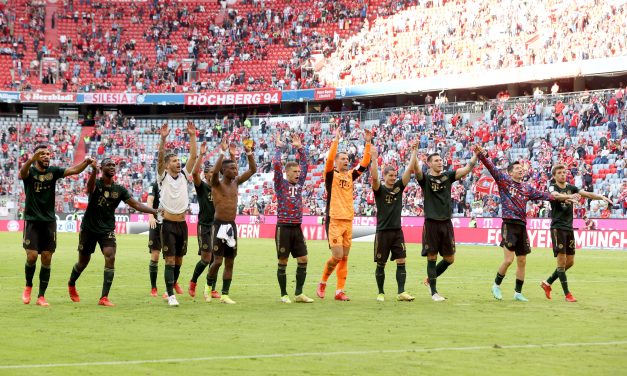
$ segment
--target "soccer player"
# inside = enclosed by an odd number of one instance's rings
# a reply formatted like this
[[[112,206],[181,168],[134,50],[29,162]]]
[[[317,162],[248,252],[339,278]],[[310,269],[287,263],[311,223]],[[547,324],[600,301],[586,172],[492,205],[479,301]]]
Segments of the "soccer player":
[[[502,229],[502,240],[500,244],[504,251],[504,260],[498,270],[492,290],[494,297],[498,300],[502,300],[501,284],[509,267],[516,256],[517,266],[514,300],[526,302],[529,300],[522,294],[522,289],[525,275],[526,257],[531,251],[526,226],[526,202],[540,200],[549,201],[560,200],[558,201],[575,200],[573,195],[563,195],[555,192],[551,193],[538,191],[529,184],[523,183],[524,171],[522,165],[518,162],[514,162],[509,165],[506,174],[496,168],[481,146],[477,145],[473,149],[498,185],[503,218]]]
[[[223,274],[223,283],[221,293],[220,302],[227,304],[236,304],[229,296],[229,292],[233,274],[234,260],[237,255],[237,228],[235,222],[237,212],[238,194],[238,186],[247,181],[256,173],[257,169],[252,148],[252,143],[249,147],[245,142],[244,146],[249,166],[247,171],[238,176],[238,168],[236,162],[230,159],[223,160],[229,145],[225,136],[220,145],[221,152],[215,165],[211,177],[211,186],[215,209],[215,217],[211,229],[211,241],[210,245],[213,255],[213,261],[209,268],[208,285],[214,285],[220,268],[224,259],[225,267]],[[221,171],[224,178],[218,178]]]
[[[353,181],[359,178],[367,168],[370,162],[370,158],[372,134],[370,130],[364,130],[365,147],[363,159],[357,168],[349,169],[349,161],[347,152],[337,152],[342,130],[338,127],[327,158],[324,177],[327,199],[325,223],[327,227],[328,240],[332,255],[325,264],[321,280],[316,291],[319,298],[324,298],[328,279],[337,266],[337,286],[334,299],[342,301],[350,301],[349,297],[345,293],[344,289],[348,271],[348,258],[352,241],[352,223],[354,216],[353,196],[354,192]]]
[[[212,260],[212,251],[210,246],[211,240],[211,227],[214,221],[215,211],[212,194],[212,190],[209,184],[214,169],[208,161],[203,161],[207,150],[206,141],[201,144],[199,157],[196,162],[192,174],[192,178],[197,195],[199,204],[199,209],[197,231],[198,244],[199,248],[198,253],[201,257],[195,267],[188,289],[190,296],[195,297],[195,292],[198,279],[207,266],[211,264]],[[204,297],[207,302],[214,298],[220,298],[219,294],[215,289],[215,279],[210,285],[209,274],[207,274],[207,283],[204,289]],[[200,174],[200,169],[204,164],[203,173],[206,181],[203,181]]]
[[[160,131],[161,141],[159,146],[157,171],[160,190],[160,204],[164,211],[161,231],[162,253],[165,260],[165,266],[164,277],[166,285],[168,304],[177,307],[179,303],[174,292],[174,288],[179,276],[183,258],[187,251],[188,230],[185,216],[189,206],[188,177],[197,159],[196,130],[194,123],[190,121],[187,125],[187,130],[190,140],[190,155],[184,170],[182,169],[180,159],[174,154],[165,152],[165,143],[170,131],[167,123],[163,124]],[[179,294],[183,292],[176,290]]]
[[[301,228],[302,218],[302,192],[308,171],[307,156],[299,135],[292,134],[292,145],[298,152],[298,162],[288,162],[285,166],[285,172],[287,179],[283,179],[283,172],[281,160],[281,153],[285,145],[281,140],[281,135],[279,131],[275,137],[276,152],[272,162],[274,171],[274,184],[278,205],[277,213],[278,217],[276,229],[275,240],[278,262],[277,277],[281,293],[281,303],[291,303],[286,287],[287,283],[286,269],[290,254],[297,259],[295,297],[295,302],[306,303],[313,303],[312,299],[303,294],[302,290],[306,277],[308,258],[308,253],[303,233]]]
[[[111,158],[106,158],[101,162],[102,174],[101,179],[96,179],[98,172],[97,162],[94,160],[92,164],[92,172],[87,183],[87,193],[89,194],[88,205],[82,220],[78,248],[78,261],[73,267],[68,283],[68,289],[71,300],[79,303],[80,298],[76,288],[76,282],[89,263],[98,243],[105,259],[104,276],[102,291],[98,304],[105,306],[115,306],[108,298],[114,275],[114,269],[116,249],[115,224],[115,211],[121,201],[138,211],[157,215],[157,210],[148,206],[144,205],[133,199],[126,188],[114,182],[116,167],[115,163]]]
[[[577,300],[569,290],[566,274],[566,270],[573,266],[575,255],[575,241],[573,225],[573,205],[568,202],[561,202],[551,201],[551,236],[554,256],[557,261],[557,268],[549,278],[541,282],[541,286],[543,289],[547,298],[551,300],[551,286],[554,281],[559,278],[561,284],[564,292],[566,301],[571,302],[576,302]],[[608,198],[604,196],[582,190],[575,186],[566,183],[567,169],[565,165],[559,164],[553,167],[552,172],[555,182],[550,185],[549,191],[567,195],[578,194],[582,197],[592,200],[602,200],[607,202],[608,204],[613,205],[612,201]]]
[[[385,270],[386,263],[391,253],[391,260],[397,262],[396,277],[398,289],[397,301],[413,301],[415,298],[405,291],[406,271],[406,249],[404,237],[401,225],[402,195],[410,180],[416,159],[417,145],[413,145],[410,161],[401,178],[397,180],[398,172],[394,166],[386,166],[383,170],[383,184],[379,181],[378,164],[378,152],[372,149],[370,169],[372,178],[372,183],[377,211],[377,225],[374,246],[374,260],[377,264],[375,274],[378,290],[377,301],[383,302],[385,298],[384,292]]]
[[[45,307],[50,306],[44,297],[50,278],[52,256],[56,249],[56,219],[54,207],[55,201],[56,181],[67,176],[80,174],[93,160],[89,156],[82,162],[69,168],[50,166],[50,151],[46,145],[39,145],[34,148],[33,154],[20,169],[19,178],[23,181],[25,192],[25,210],[24,214],[25,224],[23,235],[23,247],[26,253],[25,273],[26,283],[22,297],[23,304],[29,304],[31,300],[32,282],[36,267],[37,259],[41,254],[41,266],[39,276],[40,280],[38,298],[36,304]]]
[[[421,166],[416,160],[415,169],[416,178],[423,191],[425,219],[422,236],[422,257],[427,256],[427,277],[424,283],[429,286],[432,300],[438,302],[446,299],[438,293],[436,286],[437,278],[446,271],[449,266],[454,263],[454,256],[456,251],[453,226],[451,220],[452,211],[451,204],[451,189],[454,182],[463,178],[472,171],[477,162],[477,154],[472,155],[470,162],[465,167],[455,170],[443,171],[443,161],[439,153],[432,153],[427,158],[428,171],[424,174]],[[442,260],[437,264],[438,253],[442,256]]]
[[[156,297],[158,296],[157,287],[156,283],[158,274],[158,262],[162,246],[161,239],[161,220],[158,221],[154,216],[149,216],[149,239],[148,246],[150,255],[149,272],[151,287],[151,296]],[[155,209],[159,208],[160,199],[159,196],[159,190],[157,180],[152,185],[152,189],[147,199],[146,205]]]

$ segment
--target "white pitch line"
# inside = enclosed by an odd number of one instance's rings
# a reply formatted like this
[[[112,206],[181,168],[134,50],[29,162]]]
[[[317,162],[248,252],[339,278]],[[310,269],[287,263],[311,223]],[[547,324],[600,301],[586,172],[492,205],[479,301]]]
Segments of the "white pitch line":
[[[64,363],[34,364],[0,365],[0,369],[27,369],[40,368],[73,367],[110,366],[121,365],[155,364],[166,363],[183,363],[205,361],[234,360],[259,359],[284,358],[307,357],[314,357],[318,356],[322,357],[352,355],[358,356],[363,355],[391,354],[406,353],[424,353],[450,351],[468,351],[514,349],[561,348],[562,347],[583,347],[614,346],[627,345],[627,340],[623,341],[593,342],[542,344],[533,344],[478,346],[425,348],[377,350],[364,350],[329,352],[282,353],[270,354],[240,355],[187,358],[152,359],[138,360],[107,361],[99,362]]]

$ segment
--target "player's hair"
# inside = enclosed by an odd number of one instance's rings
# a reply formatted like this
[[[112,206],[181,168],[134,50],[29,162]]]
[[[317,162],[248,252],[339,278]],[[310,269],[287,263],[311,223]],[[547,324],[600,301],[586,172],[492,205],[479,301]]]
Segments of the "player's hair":
[[[285,168],[286,171],[299,166],[297,162],[291,161],[286,163]]]
[[[516,165],[521,165],[521,163],[517,161],[510,163],[507,168],[507,172],[510,173],[513,171]]]
[[[390,165],[386,166],[383,170],[383,174],[384,176],[393,171],[396,171],[396,168],[392,166],[388,166]]]
[[[437,153],[433,153],[428,156],[427,161],[427,162],[431,162],[432,158],[437,157],[435,156],[440,156],[440,154],[436,152]]]
[[[342,154],[344,154],[348,156],[348,153],[343,151],[342,152],[338,152],[335,157],[336,160],[340,158],[338,157]]]
[[[164,161],[166,164],[169,163],[170,159],[177,156],[176,155],[175,153],[167,153],[164,158]]]
[[[566,170],[566,166],[563,164],[556,164],[552,169],[552,175],[554,176],[556,175],[558,171],[565,170]]]
[[[40,149],[47,149],[48,147],[49,146],[44,144],[40,144],[36,146],[35,147],[33,151],[33,152],[37,152]]]
[[[101,161],[101,166],[103,166],[107,164],[109,162],[113,162],[115,165],[115,163],[112,158],[106,158]]]
[[[222,166],[221,170],[224,171],[224,169],[227,165],[231,164],[235,164],[235,161],[230,159],[229,159],[222,161]]]

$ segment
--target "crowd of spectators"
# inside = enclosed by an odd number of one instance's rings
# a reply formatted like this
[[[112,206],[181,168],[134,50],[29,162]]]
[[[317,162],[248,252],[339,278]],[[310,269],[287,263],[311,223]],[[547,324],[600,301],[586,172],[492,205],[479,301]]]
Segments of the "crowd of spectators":
[[[206,4],[182,1],[117,2],[64,0],[53,16],[59,42],[49,45],[45,41],[45,8],[42,0],[26,1],[25,14],[13,14],[8,9],[0,10],[1,54],[10,54],[14,68],[6,87],[21,90],[38,90],[48,83],[57,90],[90,92],[108,90],[143,92],[176,92],[286,90],[327,86],[343,87],[358,84],[435,76],[620,56],[627,53],[623,29],[627,28],[626,8],[618,2],[564,2],[560,0],[498,3],[488,0],[465,2],[410,0],[385,0],[373,2],[358,0],[242,1],[232,4],[226,1]],[[40,78],[39,70],[43,57],[54,57],[59,64],[47,64]]]
[[[521,2],[496,2],[492,0],[482,0],[473,2],[448,2],[440,7],[428,7],[420,4],[414,4],[387,17],[379,17],[371,24],[367,23],[360,32],[344,40],[328,60],[320,75],[320,80],[328,86],[340,87],[361,84],[495,70],[542,64],[550,64],[627,55],[627,44],[624,31],[627,26],[627,8],[620,2],[601,2],[597,1],[575,2],[533,0]]]
[[[191,92],[204,90],[247,91],[274,89],[292,89],[318,86],[311,59],[312,53],[321,53],[328,56],[336,47],[341,35],[360,28],[366,16],[367,4],[353,0],[313,1],[246,1],[230,4],[226,2],[202,4],[176,1],[124,3],[116,2],[64,0],[63,4],[54,15],[58,29],[58,45],[34,47],[44,53],[38,56],[33,64],[39,64],[43,55],[58,57],[59,64],[50,68],[54,73],[45,83],[56,84],[63,91],[94,91],[111,90],[146,92]],[[28,75],[17,81],[20,89],[26,89],[38,80]],[[31,2],[27,8],[37,14],[45,8]]]

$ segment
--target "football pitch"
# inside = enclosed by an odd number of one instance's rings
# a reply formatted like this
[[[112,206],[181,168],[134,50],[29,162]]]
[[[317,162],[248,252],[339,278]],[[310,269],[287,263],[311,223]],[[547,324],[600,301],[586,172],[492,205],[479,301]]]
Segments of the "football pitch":
[[[335,274],[329,281],[327,299],[315,298],[315,287],[329,253],[325,242],[308,242],[310,258],[305,293],[316,300],[313,304],[281,304],[276,276],[276,256],[273,240],[241,240],[230,295],[238,304],[230,305],[203,302],[204,273],[200,278],[195,299],[186,294],[179,297],[180,307],[170,308],[162,298],[149,297],[147,237],[139,235],[119,236],[115,278],[109,297],[116,307],[98,307],[104,261],[98,250],[76,285],[82,302],[73,304],[67,295],[67,281],[77,256],[78,234],[59,234],[59,245],[52,264],[52,275],[47,294],[50,308],[35,306],[39,267],[34,278],[33,300],[30,305],[23,305],[20,298],[24,283],[24,253],[21,247],[21,234],[0,233],[0,315],[4,327],[0,344],[0,375],[152,375],[163,374],[294,375],[406,375],[498,375],[611,375],[624,374],[627,363],[627,252],[578,250],[575,266],[567,273],[571,290],[580,302],[566,303],[558,280],[553,286],[553,300],[547,300],[538,284],[556,268],[554,259],[549,249],[534,249],[527,262],[527,275],[523,292],[531,302],[513,302],[514,264],[503,283],[504,301],[494,301],[490,289],[503,252],[497,247],[458,246],[456,261],[438,281],[438,290],[448,301],[434,303],[421,282],[426,273],[426,260],[420,256],[419,245],[408,245],[406,289],[417,298],[412,302],[396,302],[395,266],[389,262],[386,271],[386,302],[378,303],[371,243],[354,243],[350,258],[347,291],[351,302],[335,302],[330,293],[335,287]],[[186,291],[197,257],[194,245],[185,259],[179,282]],[[288,264],[288,290],[293,299],[295,261]],[[163,261],[159,265],[159,291],[163,291]]]

